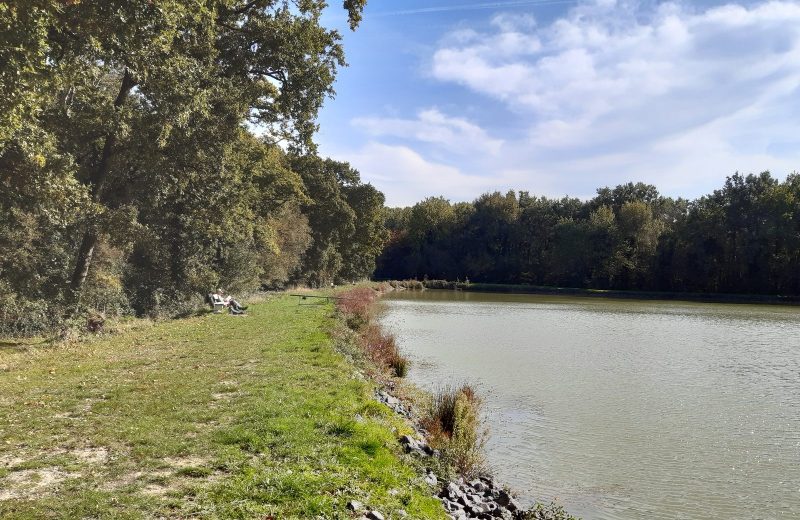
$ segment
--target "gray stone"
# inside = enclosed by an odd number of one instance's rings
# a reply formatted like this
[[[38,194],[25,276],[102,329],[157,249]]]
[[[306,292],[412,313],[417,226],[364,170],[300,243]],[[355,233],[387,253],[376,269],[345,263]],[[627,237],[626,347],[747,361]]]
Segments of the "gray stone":
[[[391,406],[395,406],[400,404],[400,403],[399,399],[393,396],[384,393],[383,395],[384,397],[384,401],[387,405]]]
[[[501,490],[497,495],[496,502],[502,507],[507,507],[508,505],[513,499],[509,493],[505,490]]]
[[[456,502],[448,500],[446,500],[443,504],[445,508],[448,512],[456,512],[461,511],[464,509],[462,505]]]
[[[415,440],[411,436],[407,435],[404,435],[400,437],[399,442],[404,445],[415,445],[417,444]]]
[[[400,509],[396,511],[398,517],[404,518],[408,516],[408,514],[404,509]]]
[[[451,482],[447,484],[446,492],[449,497],[453,499],[461,497],[463,493],[457,484]]]
[[[364,508],[363,504],[360,502],[355,500],[351,500],[346,504],[346,508],[349,510],[356,512],[363,510]]]
[[[431,473],[427,473],[429,474],[426,474],[425,479],[424,479],[426,483],[427,484],[431,486],[435,486],[438,484],[438,480],[435,474]]]
[[[385,520],[385,518],[383,514],[382,514],[378,511],[373,510],[368,513],[367,513],[366,517],[371,520]]]
[[[471,509],[473,505],[473,503],[467,495],[462,494],[462,495],[458,497],[458,502],[463,505],[466,509]]]
[[[482,493],[489,489],[489,486],[480,480],[476,479],[469,483],[470,487],[472,487],[474,490]]]

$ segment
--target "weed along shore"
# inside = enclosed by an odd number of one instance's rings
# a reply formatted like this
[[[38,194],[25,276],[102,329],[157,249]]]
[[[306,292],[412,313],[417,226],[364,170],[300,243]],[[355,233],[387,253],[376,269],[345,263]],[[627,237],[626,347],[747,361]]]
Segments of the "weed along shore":
[[[408,370],[408,361],[402,354],[393,336],[384,332],[374,321],[374,303],[384,291],[406,288],[393,284],[376,284],[370,287],[360,287],[338,294],[336,301],[338,313],[347,329],[338,331],[340,348],[363,373],[377,384],[376,398],[413,426],[414,433],[399,436],[399,442],[406,453],[424,465],[424,479],[451,519],[523,519],[576,520],[560,506],[536,502],[532,508],[523,511],[509,489],[502,486],[488,473],[482,454],[487,431],[480,419],[481,399],[469,384],[441,389],[430,396],[402,380]],[[350,510],[359,511],[362,503],[348,503]]]

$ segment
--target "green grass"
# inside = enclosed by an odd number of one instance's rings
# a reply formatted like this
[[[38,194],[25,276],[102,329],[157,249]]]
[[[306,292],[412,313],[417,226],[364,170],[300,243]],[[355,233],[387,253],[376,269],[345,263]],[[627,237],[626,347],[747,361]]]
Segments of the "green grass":
[[[411,518],[445,518],[444,511],[426,488],[411,460],[401,454],[396,438],[409,427],[371,398],[372,388],[334,348],[329,333],[334,324],[331,306],[298,306],[292,298],[281,297],[250,307],[249,316],[208,315],[154,325],[135,324],[123,333],[67,346],[0,342],[0,518],[127,518],[162,517],[261,518],[351,518],[344,505],[354,498],[394,519],[398,509],[405,509]]]

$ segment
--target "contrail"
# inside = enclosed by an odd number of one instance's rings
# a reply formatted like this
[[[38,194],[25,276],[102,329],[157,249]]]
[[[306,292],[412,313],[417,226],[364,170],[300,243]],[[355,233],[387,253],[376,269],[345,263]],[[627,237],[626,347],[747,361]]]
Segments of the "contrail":
[[[438,6],[423,8],[385,12],[380,12],[367,14],[367,16],[375,17],[396,16],[421,14],[456,11],[504,8],[543,5],[568,4],[576,3],[580,0],[515,0],[517,1],[495,2],[491,2],[472,4],[465,4],[445,6]]]

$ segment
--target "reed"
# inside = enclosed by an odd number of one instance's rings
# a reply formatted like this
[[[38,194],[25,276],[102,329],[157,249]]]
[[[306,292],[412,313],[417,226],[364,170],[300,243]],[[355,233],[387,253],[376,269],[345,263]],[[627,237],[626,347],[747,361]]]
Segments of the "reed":
[[[482,473],[485,469],[485,462],[483,451],[486,437],[486,433],[480,418],[481,401],[472,387],[466,384],[456,388],[443,388],[433,395],[429,406],[422,420],[422,425],[430,434],[432,443],[441,451],[445,460],[459,475],[469,478]]]

